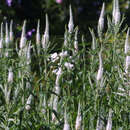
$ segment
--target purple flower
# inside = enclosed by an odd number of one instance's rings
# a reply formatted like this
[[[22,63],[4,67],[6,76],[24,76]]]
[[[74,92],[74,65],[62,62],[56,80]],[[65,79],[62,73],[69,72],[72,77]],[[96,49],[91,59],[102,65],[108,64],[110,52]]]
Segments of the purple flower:
[[[56,3],[61,4],[63,0],[56,0]]]
[[[12,4],[12,0],[6,0],[6,4],[10,7]]]
[[[33,32],[35,32],[35,29],[31,29],[33,30],[29,30],[26,35],[27,38],[30,38],[31,37]]]

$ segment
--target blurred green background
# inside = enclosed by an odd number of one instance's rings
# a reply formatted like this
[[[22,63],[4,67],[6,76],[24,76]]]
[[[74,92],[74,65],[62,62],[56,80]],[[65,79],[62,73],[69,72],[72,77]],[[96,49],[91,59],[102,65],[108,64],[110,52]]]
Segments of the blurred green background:
[[[69,17],[69,4],[73,5],[72,6],[73,13],[75,26],[79,26],[80,31],[83,35],[88,33],[88,27],[91,27],[95,29],[97,28],[97,24],[102,4],[104,1],[106,4],[106,14],[110,15],[111,17],[112,5],[112,1],[114,0],[0,0],[0,22],[4,21],[8,21],[11,19],[15,20],[14,21],[14,28],[18,30],[21,30],[21,26],[23,22],[24,19],[27,19],[27,30],[36,29],[37,24],[37,20],[40,19],[41,21],[41,32],[44,32],[45,18],[45,13],[48,13],[49,17],[50,25],[50,34],[53,35],[63,35],[65,27],[68,23]],[[130,24],[130,16],[129,0],[119,0],[120,6],[121,14],[125,14],[126,18],[125,23]],[[9,2],[11,3],[9,6]]]

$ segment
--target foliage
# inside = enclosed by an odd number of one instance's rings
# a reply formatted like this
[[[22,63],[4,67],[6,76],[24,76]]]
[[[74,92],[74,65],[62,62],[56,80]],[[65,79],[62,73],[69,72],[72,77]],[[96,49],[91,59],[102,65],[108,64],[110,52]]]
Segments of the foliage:
[[[6,28],[3,32],[3,24],[1,24],[0,49],[0,129],[8,129],[12,130],[16,129],[41,130],[39,129],[54,130],[59,130],[63,129],[65,123],[69,125],[71,130],[77,126],[76,120],[82,121],[79,124],[79,129],[92,130],[101,126],[105,129],[108,124],[108,119],[112,124],[112,129],[122,129],[126,130],[129,129],[129,111],[130,73],[129,69],[130,63],[128,63],[128,68],[124,65],[125,59],[129,54],[125,54],[124,51],[125,38],[127,26],[125,28],[121,29],[122,24],[124,20],[124,16],[116,25],[108,16],[107,22],[108,20],[106,31],[102,30],[96,31],[98,36],[95,34],[93,29],[90,29],[92,37],[91,45],[93,45],[92,49],[87,47],[89,43],[85,41],[84,36],[79,37],[78,28],[79,27],[73,28],[72,14],[69,22],[69,26],[65,28],[64,39],[61,43],[60,48],[56,48],[56,42],[53,43],[49,38],[49,26],[48,15],[46,15],[45,33],[41,36],[39,24],[37,27],[36,40],[27,40],[26,35],[26,22],[25,20],[22,29],[22,34],[20,40],[14,37],[16,35],[10,35],[12,25],[10,22],[10,28],[8,32],[8,24],[6,23]],[[98,79],[97,77],[100,69],[103,69],[103,72]],[[70,7],[70,13],[71,11],[71,5]],[[79,118],[76,118],[78,114]]]

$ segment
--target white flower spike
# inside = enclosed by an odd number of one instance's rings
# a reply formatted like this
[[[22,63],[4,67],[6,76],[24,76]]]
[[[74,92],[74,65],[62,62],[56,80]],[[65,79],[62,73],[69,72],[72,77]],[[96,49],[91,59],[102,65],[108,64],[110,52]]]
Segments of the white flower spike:
[[[8,83],[13,83],[13,75],[12,68],[9,68],[8,79]]]
[[[91,45],[92,50],[95,50],[96,48],[96,38],[93,30],[90,30],[90,31],[92,38],[92,47]]]
[[[110,108],[108,118],[106,129],[107,130],[112,130],[112,110]]]
[[[64,118],[64,126],[63,130],[70,130],[70,126],[68,122],[66,110],[65,109]]]
[[[6,47],[10,46],[9,45],[9,34],[8,27],[8,23],[6,21],[6,32],[5,39]]]
[[[130,47],[129,34],[129,27],[128,29],[125,42],[125,54],[126,54],[130,51]]]
[[[26,55],[27,60],[27,64],[28,66],[31,62],[31,40],[29,44],[29,46],[28,44]]]
[[[30,95],[27,100],[25,108],[26,110],[30,110],[31,109],[31,105],[30,107],[32,100],[33,96],[31,95]]]
[[[1,29],[0,42],[0,49],[4,48],[3,47],[3,23],[1,23]]]
[[[46,25],[44,34],[42,38],[42,45],[43,49],[47,49],[48,44],[49,40],[49,24],[48,15],[46,13]]]
[[[38,20],[37,28],[36,39],[36,44],[38,44],[39,46],[40,42],[40,20]]]
[[[104,21],[105,9],[105,3],[103,3],[102,8],[99,19],[98,24],[98,32],[102,32],[104,28]]]
[[[125,71],[127,75],[130,71],[130,56],[126,56],[126,60],[125,63],[126,61],[125,66]]]
[[[26,42],[26,33],[25,35],[26,31],[26,20],[25,20],[22,28],[22,32],[20,42],[20,48],[21,50],[24,46],[25,48]]]
[[[10,27],[9,38],[10,42],[13,42],[13,29],[12,28],[13,24],[13,20],[12,19],[10,23]]]
[[[75,52],[78,52],[78,27],[75,32],[74,42],[74,46]]]
[[[113,3],[113,14],[112,12],[113,17],[113,21],[116,26],[120,21],[121,14],[120,14],[119,1],[118,0],[114,0]]]
[[[103,76],[103,66],[101,54],[102,51],[100,51],[99,54],[99,67],[97,75],[97,81],[101,80]]]
[[[82,120],[81,111],[80,103],[79,102],[78,109],[78,114],[77,115],[75,128],[77,130],[81,130],[82,125],[81,127]]]
[[[73,21],[73,17],[71,5],[70,6],[70,17],[68,26],[69,32],[70,33],[74,32],[73,31],[74,25]]]

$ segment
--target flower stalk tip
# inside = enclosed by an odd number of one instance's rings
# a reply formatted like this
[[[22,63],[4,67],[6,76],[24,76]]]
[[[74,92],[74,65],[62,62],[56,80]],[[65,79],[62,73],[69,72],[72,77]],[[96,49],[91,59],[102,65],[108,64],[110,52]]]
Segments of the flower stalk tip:
[[[73,21],[73,17],[71,5],[70,5],[69,9],[70,15],[69,24],[68,25],[69,33],[72,33],[73,31],[74,25]]]

